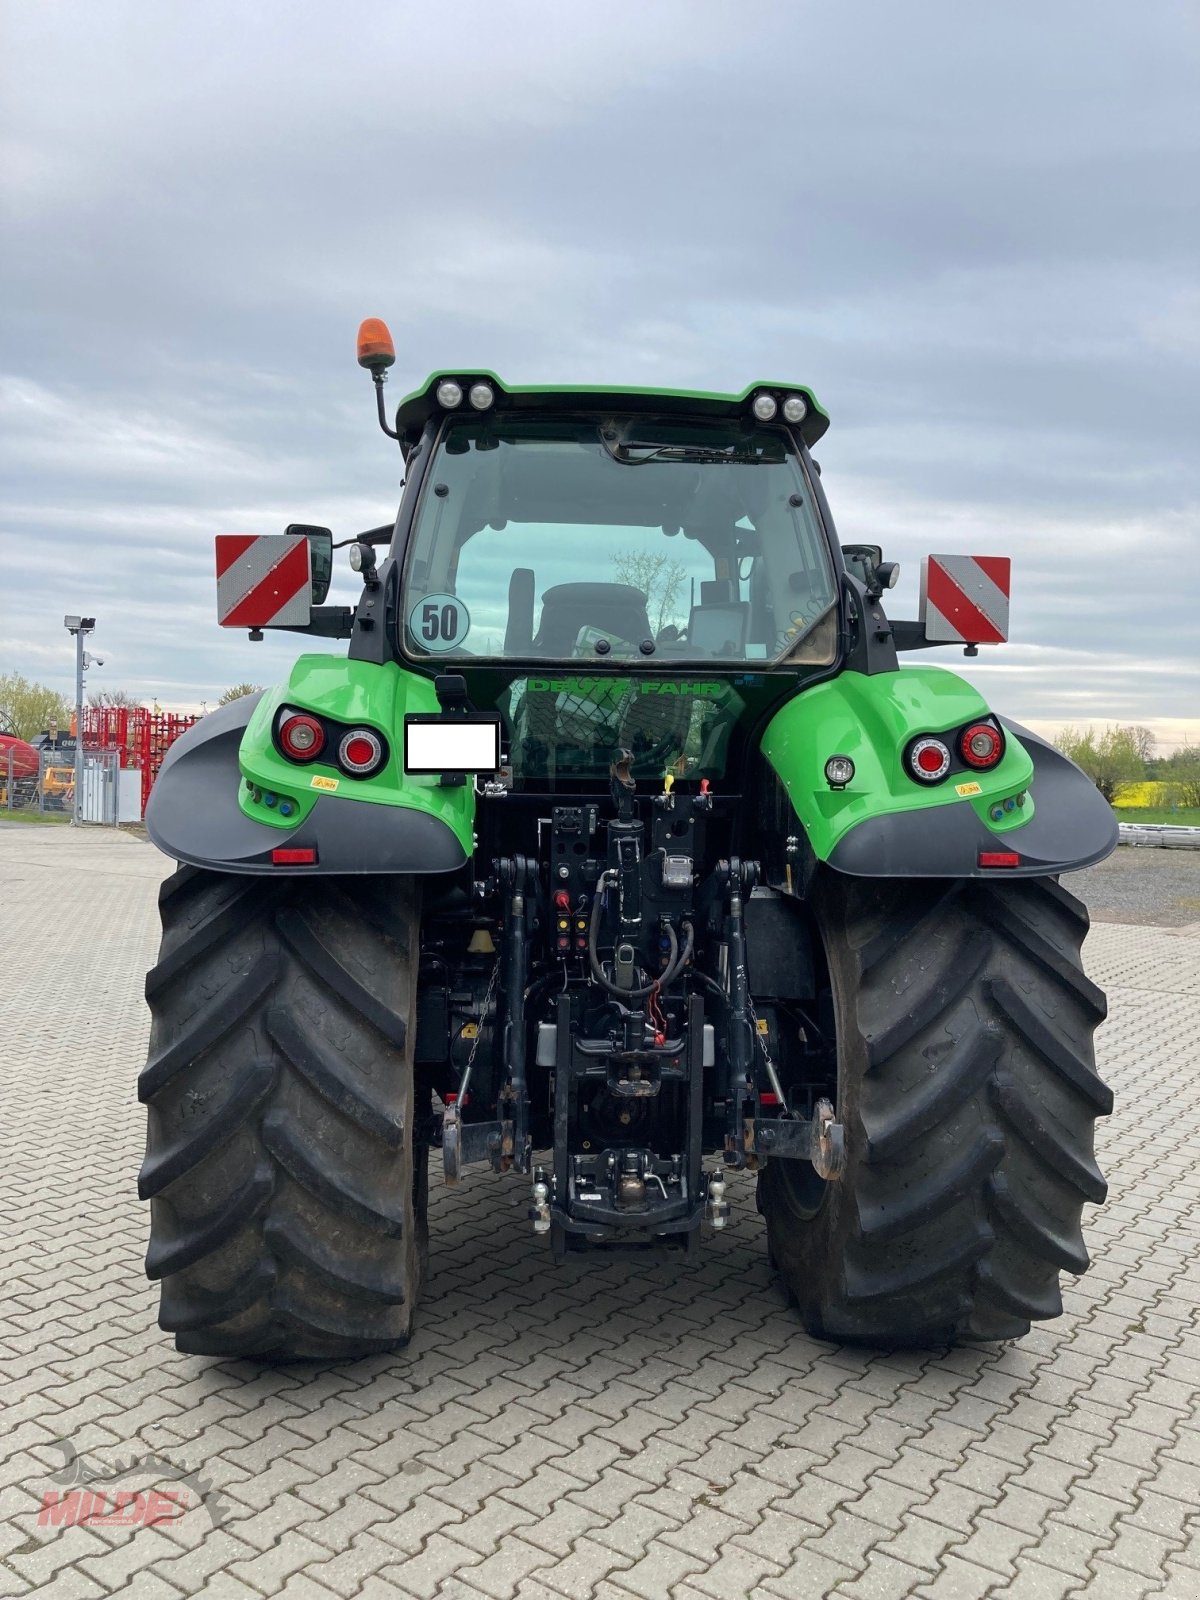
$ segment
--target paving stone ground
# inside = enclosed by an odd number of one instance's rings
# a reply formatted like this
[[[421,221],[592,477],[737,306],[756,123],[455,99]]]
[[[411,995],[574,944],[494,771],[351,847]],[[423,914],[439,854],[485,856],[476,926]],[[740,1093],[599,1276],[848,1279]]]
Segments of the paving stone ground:
[[[1103,924],[1088,940],[1089,968],[1111,997],[1099,1055],[1118,1102],[1099,1140],[1111,1197],[1087,1224],[1094,1268],[1065,1289],[1066,1314],[1016,1344],[939,1354],[865,1353],[809,1340],[770,1281],[749,1181],[736,1187],[735,1223],[692,1264],[633,1256],[556,1268],[527,1228],[523,1182],[471,1176],[456,1192],[434,1185],[432,1272],[417,1336],[404,1353],[332,1369],[179,1357],[155,1323],[155,1294],[141,1274],[148,1219],[134,1192],[144,1130],[134,1088],[148,1033],[140,986],[157,944],[155,889],[166,865],[145,843],[104,831],[0,831],[0,1254],[0,1594],[169,1600],[179,1595],[556,1600],[811,1600],[971,1600],[975,1597],[1196,1600],[1200,1593],[1200,1174],[1200,942],[1193,932]],[[42,1507],[103,1472],[125,1472],[106,1489],[174,1491],[186,1513],[172,1521],[49,1526]]]

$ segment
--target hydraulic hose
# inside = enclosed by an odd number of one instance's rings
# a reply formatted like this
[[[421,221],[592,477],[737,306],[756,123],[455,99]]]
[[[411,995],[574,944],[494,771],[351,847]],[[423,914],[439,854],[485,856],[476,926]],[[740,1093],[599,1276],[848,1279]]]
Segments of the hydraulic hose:
[[[686,920],[681,923],[684,934],[684,943],[677,960],[664,972],[658,981],[660,987],[664,988],[680,974],[691,958],[694,945],[694,932],[692,923]]]
[[[590,969],[594,978],[606,991],[623,1000],[644,999],[652,993],[664,988],[676,978],[691,957],[694,944],[694,932],[691,922],[683,922],[685,941],[681,952],[673,927],[667,922],[665,929],[670,948],[667,967],[661,975],[647,986],[637,989],[623,989],[611,981],[605,973],[599,959],[598,950],[598,937],[604,894],[612,881],[606,872],[597,886],[598,891],[593,899],[588,929],[588,952]]]
[[[696,968],[692,973],[693,978],[711,991],[727,1007],[729,1003],[729,997],[725,989],[710,976]]]

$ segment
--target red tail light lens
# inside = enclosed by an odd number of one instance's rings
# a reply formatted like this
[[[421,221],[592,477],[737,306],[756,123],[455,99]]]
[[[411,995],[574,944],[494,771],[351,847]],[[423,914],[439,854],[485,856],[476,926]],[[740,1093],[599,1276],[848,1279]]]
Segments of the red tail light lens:
[[[278,728],[279,741],[285,755],[293,761],[304,762],[314,760],[321,752],[325,743],[325,734],[321,723],[314,717],[301,713],[291,713],[284,716]]]
[[[384,751],[381,739],[372,730],[359,728],[352,730],[343,737],[339,747],[339,763],[349,775],[357,777],[368,777],[378,770],[384,760]]]
[[[950,769],[951,753],[949,747],[939,738],[925,737],[915,741],[909,752],[908,762],[911,773],[919,782],[934,783],[944,778]]]
[[[990,768],[996,765],[1004,753],[1004,739],[998,728],[988,723],[977,723],[966,728],[960,736],[959,747],[963,761],[969,766],[978,770]]]
[[[978,864],[980,868],[991,869],[1009,869],[1019,867],[1022,861],[1019,853],[998,851],[980,851],[978,857]]]

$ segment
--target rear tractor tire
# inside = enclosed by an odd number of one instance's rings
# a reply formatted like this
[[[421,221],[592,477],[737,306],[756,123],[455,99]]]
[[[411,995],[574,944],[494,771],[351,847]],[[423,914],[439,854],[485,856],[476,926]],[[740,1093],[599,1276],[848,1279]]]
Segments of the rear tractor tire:
[[[178,1349],[192,1354],[330,1359],[396,1349],[408,1341],[424,1255],[422,1148],[414,1149],[414,1101],[411,1059],[419,917],[412,880],[238,877],[184,866],[161,889],[162,947],[145,987],[153,1018],[148,1062],[139,1080],[139,1097],[148,1106],[148,1138],[138,1189],[153,1209],[146,1273],[161,1284],[160,1326],[175,1334]]]
[[[769,1253],[809,1332],[819,1338],[875,1345],[941,1346],[959,1341],[1010,1339],[1062,1311],[1059,1272],[1083,1273],[1089,1262],[1080,1227],[1083,1202],[1102,1203],[1107,1187],[1093,1156],[1094,1120],[1112,1110],[1112,1094],[1095,1072],[1092,1034],[1107,1012],[1103,993],[1083,975],[1079,951],[1088,927],[1087,909],[1053,879],[992,881],[858,880],[827,874],[814,902],[828,963],[838,1030],[837,1117],[844,1127],[847,1159],[840,1181],[824,1183],[807,1163],[770,1160],[759,1180],[759,1207],[766,1217]]]

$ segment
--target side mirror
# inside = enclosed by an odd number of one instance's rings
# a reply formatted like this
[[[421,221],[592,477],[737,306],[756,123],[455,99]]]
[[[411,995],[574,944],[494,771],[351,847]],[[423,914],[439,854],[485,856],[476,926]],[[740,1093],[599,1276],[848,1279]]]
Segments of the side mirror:
[[[840,546],[847,568],[870,588],[873,578],[873,570],[883,559],[882,545],[850,544]]]
[[[310,546],[311,592],[312,605],[320,605],[325,602],[331,585],[333,565],[333,538],[331,529],[313,525],[291,524],[285,530],[285,535],[307,538]]]
[[[880,589],[880,582],[877,577],[878,564],[883,560],[883,544],[842,544],[842,555],[850,571],[867,586],[867,594],[877,594]]]
[[[878,599],[884,588],[894,588],[899,576],[899,563],[883,561],[882,547],[878,545],[856,544],[840,546],[847,566],[864,584],[869,595]]]

